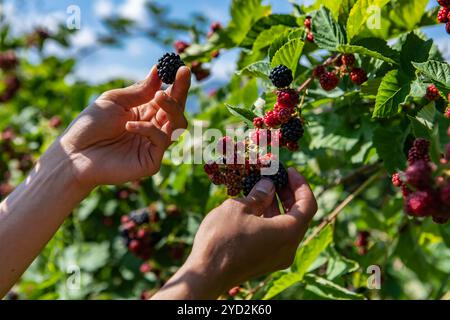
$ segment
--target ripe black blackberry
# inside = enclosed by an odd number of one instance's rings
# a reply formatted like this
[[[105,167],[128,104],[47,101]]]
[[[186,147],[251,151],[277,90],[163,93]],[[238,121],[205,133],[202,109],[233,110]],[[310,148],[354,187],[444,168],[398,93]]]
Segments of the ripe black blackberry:
[[[130,213],[130,219],[136,223],[137,225],[141,225],[149,222],[149,214],[148,210],[144,209],[140,210],[134,211]]]
[[[284,167],[281,163],[278,163],[279,168],[278,169],[277,174],[266,176],[272,180],[277,190],[281,189],[288,184],[288,174],[285,168]]]
[[[303,136],[304,132],[303,124],[299,118],[291,118],[289,121],[281,126],[281,135],[283,140],[288,141],[297,141]]]
[[[287,67],[284,65],[279,65],[272,70],[269,77],[275,87],[280,88],[285,88],[289,86],[292,83],[293,79],[292,71]]]
[[[258,181],[260,181],[261,177],[259,174],[255,173],[251,173],[243,179],[242,186],[243,193],[246,197],[249,194]]]
[[[185,65],[183,61],[181,60],[180,56],[175,53],[165,53],[158,61],[157,68],[159,77],[164,83],[168,84],[172,84],[175,80],[176,74],[179,68]]]

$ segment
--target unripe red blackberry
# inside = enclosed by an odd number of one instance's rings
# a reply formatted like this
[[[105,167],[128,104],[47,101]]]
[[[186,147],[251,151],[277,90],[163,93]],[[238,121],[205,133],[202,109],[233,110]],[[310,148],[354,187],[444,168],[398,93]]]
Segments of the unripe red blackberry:
[[[356,60],[355,56],[352,54],[345,54],[341,56],[341,60],[343,65],[347,67],[351,67],[355,64]]]
[[[292,152],[294,152],[298,150],[299,148],[298,142],[296,141],[287,141],[286,144],[287,149]]]
[[[448,8],[450,8],[450,0],[437,0],[440,6]]]
[[[249,196],[248,195],[256,184],[256,183],[260,181],[261,177],[261,175],[260,174],[256,172],[252,172],[243,179],[242,184],[242,190],[244,195],[247,196]]]
[[[297,141],[303,136],[304,132],[303,124],[299,118],[293,118],[281,126],[281,135],[283,140],[286,141]]]
[[[253,123],[254,127],[257,128],[263,128],[264,124],[264,122],[263,118],[257,117],[258,118],[254,118]]]
[[[392,176],[392,184],[396,187],[401,187],[403,184],[402,180],[401,182],[400,174],[398,173],[394,173]]]
[[[309,32],[306,37],[306,40],[312,43],[314,42],[314,36],[312,32]]]
[[[327,91],[330,91],[336,88],[339,82],[339,79],[335,73],[330,72],[326,72],[320,76],[320,80],[319,81],[322,88]]]
[[[318,65],[320,66],[317,66],[313,69],[312,76],[316,78],[320,78],[320,76],[326,72],[326,68],[322,65]]]
[[[408,154],[408,162],[410,165],[419,160],[424,160],[427,162],[431,161],[430,160],[429,153],[429,142],[423,138],[419,138],[414,141],[413,146],[409,151]]]
[[[287,67],[284,65],[279,65],[272,70],[269,76],[270,79],[275,87],[280,88],[285,88],[289,86],[292,83],[293,79],[292,71]]]
[[[174,42],[174,47],[177,53],[180,54],[184,52],[190,45],[190,44],[184,41],[178,40]]]
[[[440,195],[440,199],[442,203],[448,206],[450,206],[450,182],[448,182],[447,185],[442,188],[439,193]]]
[[[204,170],[206,174],[211,175],[219,171],[219,167],[217,163],[213,161],[210,161],[204,165]]]
[[[408,184],[414,187],[419,189],[424,188],[429,186],[431,181],[431,170],[430,166],[426,161],[422,160],[418,160],[408,167],[405,173],[406,178]]]
[[[442,7],[441,8],[438,13],[437,18],[437,20],[441,23],[446,23],[450,20],[448,20],[448,16],[450,11],[448,8]]]
[[[429,100],[432,101],[438,100],[440,96],[439,93],[439,91],[434,84],[430,84],[427,88],[425,97]]]
[[[150,272],[153,269],[151,264],[150,263],[146,261],[147,262],[142,263],[139,270],[140,270],[140,272],[145,274],[146,273]]]
[[[60,117],[56,115],[52,117],[49,121],[49,126],[52,128],[58,128],[62,123],[61,117]]]
[[[312,21],[311,17],[309,16],[308,15],[304,21],[304,24],[305,28],[309,30],[311,29]]]
[[[7,70],[13,69],[14,68],[18,65],[19,61],[14,51],[10,50],[0,53],[0,69]]]
[[[436,200],[431,190],[425,190],[421,191],[417,191],[409,195],[405,203],[405,212],[411,215],[414,216],[422,217],[431,215],[435,210]]]
[[[209,77],[210,75],[210,71],[202,68],[203,69],[198,69],[194,71],[194,70],[192,71],[197,81],[201,81]]]
[[[241,177],[238,173],[233,170],[228,170],[225,174],[225,184],[228,186],[236,186],[240,185],[241,181]]]
[[[287,123],[291,118],[292,116],[292,111],[291,113],[290,109],[281,109],[278,113],[278,117],[281,124]]]
[[[241,289],[238,285],[237,287],[235,287],[231,288],[228,292],[229,296],[234,297],[240,293]]]
[[[179,68],[185,65],[183,61],[181,60],[180,56],[175,53],[165,53],[158,61],[157,68],[159,77],[161,81],[167,84],[172,84],[175,80],[176,75]]]
[[[209,178],[213,184],[218,185],[226,184],[225,183],[226,180],[224,174],[220,172],[217,172],[209,176]]]
[[[292,89],[285,89],[281,90],[277,90],[277,103],[280,107],[285,108],[293,108],[298,105],[300,101],[298,92],[296,90]]]
[[[350,73],[350,78],[353,83],[357,85],[361,85],[362,84],[368,80],[367,74],[365,70],[361,68],[353,68]]]
[[[356,238],[355,245],[357,248],[359,254],[362,255],[366,254],[368,250],[368,241],[370,234],[368,231],[359,231]]]
[[[272,110],[270,111],[268,111],[264,116],[264,122],[267,127],[272,128],[273,128],[279,125],[280,124],[280,120],[278,116],[278,113]]]
[[[220,22],[213,22],[212,24],[211,22],[210,28],[212,32],[216,32],[222,29],[222,26]]]
[[[444,112],[444,117],[448,118],[449,120],[450,118],[450,107],[447,107]]]

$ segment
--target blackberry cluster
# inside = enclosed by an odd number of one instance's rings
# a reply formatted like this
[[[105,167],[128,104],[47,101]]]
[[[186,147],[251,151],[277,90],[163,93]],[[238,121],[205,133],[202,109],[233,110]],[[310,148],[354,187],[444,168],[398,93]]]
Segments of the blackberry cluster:
[[[445,24],[445,29],[448,34],[450,34],[450,0],[438,0],[438,2],[441,7],[438,13],[437,18],[438,22],[441,23]]]
[[[13,69],[18,65],[19,61],[14,51],[10,50],[3,52],[0,53],[0,69],[4,70],[9,70]]]
[[[289,68],[284,65],[279,65],[272,70],[269,76],[269,78],[272,82],[275,87],[280,88],[284,88],[289,87],[293,80],[293,77],[292,72]]]
[[[367,81],[368,77],[366,72],[363,68],[355,67],[356,61],[356,57],[352,54],[343,54],[338,56],[333,60],[334,64],[319,65],[313,69],[312,76],[318,79],[321,86],[325,91],[330,91],[334,89],[338,86],[339,82],[344,76],[348,76],[352,82],[356,85],[360,85]]]
[[[444,116],[449,119],[450,119],[450,92],[447,97],[447,100],[448,104],[444,112]]]
[[[440,224],[447,223],[450,218],[450,175],[446,169],[450,161],[450,143],[446,147],[446,153],[437,165],[430,160],[429,149],[430,143],[426,140],[421,138],[415,140],[412,147],[408,153],[408,168],[403,172],[395,173],[392,177],[392,182],[394,186],[401,188],[404,199],[404,209],[407,214],[414,217],[432,217],[433,221]],[[449,137],[450,135],[450,126],[449,128]]]
[[[203,63],[199,61],[193,61],[190,66],[191,70],[197,81],[201,81],[209,77],[211,73],[208,67],[205,67]],[[178,54],[183,54],[191,45],[190,43],[180,40],[176,40],[173,45],[175,50]],[[210,29],[207,34],[207,38],[211,37],[220,30],[223,28],[219,22],[213,22],[210,27]],[[216,50],[211,52],[211,59],[217,59],[220,55],[220,50]]]
[[[439,91],[434,84],[430,84],[427,88],[425,98],[430,101],[435,101],[439,99],[440,97]]]
[[[130,215],[122,216],[121,220],[120,233],[127,248],[136,256],[145,260],[150,258],[153,252],[153,247],[158,243],[161,238],[160,233],[152,231],[150,224],[150,211],[146,208],[131,212]]]
[[[312,24],[312,18],[309,16],[307,16],[304,21],[304,25],[307,32],[306,33],[306,40],[310,42],[314,42],[314,36],[311,30]]]
[[[157,65],[158,75],[162,82],[168,84],[172,84],[175,80],[176,74],[179,68],[185,65],[183,61],[181,60],[180,56],[175,53],[166,53],[159,59]]]

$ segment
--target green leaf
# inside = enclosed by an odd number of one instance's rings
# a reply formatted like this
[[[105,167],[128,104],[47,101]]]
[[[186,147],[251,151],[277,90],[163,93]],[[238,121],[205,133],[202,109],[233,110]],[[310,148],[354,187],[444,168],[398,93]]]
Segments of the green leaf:
[[[254,51],[261,50],[267,47],[271,46],[275,38],[282,34],[287,30],[289,30],[290,29],[286,26],[282,25],[277,25],[273,26],[269,29],[262,31],[254,41],[253,44],[252,50]]]
[[[78,210],[77,215],[80,221],[83,221],[87,219],[95,210],[98,206],[100,202],[100,197],[99,193],[94,193],[89,197],[82,202]]]
[[[246,122],[247,124],[252,125],[253,121],[254,118],[257,117],[253,112],[247,109],[232,106],[228,104],[225,104],[228,109],[233,115],[237,116]]]
[[[262,299],[265,300],[271,299],[283,291],[294,285],[300,281],[302,280],[302,278],[299,274],[293,273],[282,273],[278,278],[274,280],[270,283],[268,291],[266,293]]]
[[[420,23],[425,12],[429,0],[397,0],[394,7],[390,12],[390,19],[396,23],[394,24],[403,28],[408,31],[414,30],[416,26]]]
[[[383,78],[375,78],[368,81],[367,81],[361,85],[361,92],[366,95],[369,95],[376,96],[378,92],[382,79]]]
[[[314,36],[315,43],[322,49],[331,51],[335,51],[338,46],[346,42],[345,35],[340,25],[336,21],[333,17],[329,9],[322,6],[319,10],[312,14],[313,18],[312,29]]]
[[[371,50],[361,46],[345,44],[341,45],[336,48],[337,51],[343,53],[356,53],[364,56],[368,56],[387,62],[391,64],[397,64],[397,62],[391,58],[390,58],[375,50]]]
[[[303,35],[305,30],[304,28],[296,28],[292,29],[292,28],[284,32],[275,37],[274,37],[269,49],[269,59],[272,60],[277,51],[288,42],[291,40],[297,39],[298,38],[303,39]]]
[[[294,268],[294,271],[302,277],[317,258],[328,246],[332,242],[333,238],[333,230],[331,225],[327,225],[321,232],[305,245],[302,245],[297,251],[293,268]]]
[[[411,78],[415,78],[415,69],[412,63],[419,62],[426,62],[429,58],[430,54],[433,44],[433,40],[425,40],[415,33],[411,31],[406,37],[402,46],[400,56],[400,67],[404,74]]]
[[[332,282],[326,279],[320,277],[313,274],[307,274],[304,279],[307,285],[305,290],[310,291],[319,296],[323,298],[329,299],[340,300],[364,300],[365,298],[363,295],[355,293]]]
[[[385,75],[380,85],[376,100],[375,108],[373,113],[373,117],[383,118],[387,118],[397,114],[400,110],[400,105],[405,102],[406,98],[410,92],[410,88],[411,82],[409,78],[405,77],[402,73],[397,70],[392,70]]]
[[[347,37],[349,42],[364,28],[367,21],[374,13],[370,8],[376,8],[380,10],[390,1],[388,0],[358,0],[352,8],[349,14],[347,22]]]
[[[306,8],[305,11],[308,12],[320,9],[321,6],[327,7],[333,15],[333,17],[337,20],[343,0],[336,0],[332,1],[328,0],[316,0],[314,4]]]
[[[271,67],[275,67],[282,64],[286,66],[291,69],[294,76],[295,77],[300,58],[303,50],[304,42],[300,39],[291,40],[281,47],[275,54],[271,62]]]
[[[234,43],[239,44],[243,41],[247,33],[251,28],[254,23],[262,17],[267,15],[271,12],[270,6],[262,6],[262,0],[233,0],[231,6],[231,20],[226,31],[227,35],[232,39]]]
[[[238,75],[244,75],[251,76],[264,79],[264,80],[268,80],[269,78],[268,76],[270,73],[271,68],[269,63],[265,61],[259,61],[249,65],[243,69],[237,72]]]
[[[251,28],[247,34],[245,38],[241,43],[240,46],[243,47],[251,48],[255,42],[262,32],[266,31],[274,26],[280,27],[284,26],[285,28],[290,27],[294,27],[298,26],[295,16],[284,14],[272,14],[262,18],[257,21]]]
[[[434,120],[436,113],[436,109],[434,103],[429,103],[429,104],[422,108],[416,117],[417,120],[430,130],[434,129],[433,128]]]
[[[374,130],[373,137],[373,143],[380,158],[384,161],[384,165],[388,172],[391,173],[395,172],[398,169],[403,169],[407,160],[404,154],[403,149],[404,143],[408,132],[397,126],[395,127],[387,127],[379,126]]]
[[[419,71],[425,75],[432,80],[443,85],[448,89],[450,89],[450,66],[447,62],[442,62],[431,60],[426,62],[420,63],[413,62],[414,67]]]
[[[326,275],[328,280],[332,280],[344,274],[350,273],[355,271],[359,268],[359,264],[357,262],[347,258],[339,253],[333,246],[330,246],[327,251],[328,251],[329,255],[328,259]]]

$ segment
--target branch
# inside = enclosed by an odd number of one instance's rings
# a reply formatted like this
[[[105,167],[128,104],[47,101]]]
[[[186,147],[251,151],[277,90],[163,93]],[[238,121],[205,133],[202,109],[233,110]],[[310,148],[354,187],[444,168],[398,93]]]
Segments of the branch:
[[[313,238],[319,234],[326,226],[334,221],[340,212],[342,212],[345,207],[357,197],[362,193],[373,183],[380,178],[385,175],[384,170],[379,170],[367,180],[357,189],[352,193],[332,211],[313,231],[307,239],[303,242],[303,246],[310,242]]]

